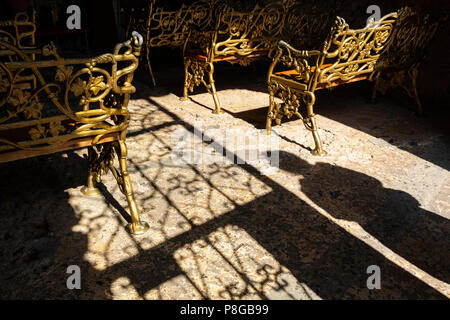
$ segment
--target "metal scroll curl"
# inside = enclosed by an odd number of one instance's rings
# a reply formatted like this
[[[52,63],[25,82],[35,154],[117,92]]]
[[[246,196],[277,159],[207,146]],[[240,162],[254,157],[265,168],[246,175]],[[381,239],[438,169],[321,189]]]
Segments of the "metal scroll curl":
[[[33,61],[24,49],[18,48],[10,43],[0,41],[0,151],[13,148],[24,149],[45,149],[54,147],[76,138],[92,136],[96,142],[104,135],[123,132],[126,128],[129,117],[127,106],[129,95],[136,90],[131,84],[134,72],[138,65],[138,59],[143,39],[139,34],[133,34],[133,38],[124,43],[117,45],[113,54],[106,54],[89,59],[62,59],[52,45],[42,48],[38,60]],[[36,86],[28,85],[21,76],[24,71],[30,71],[38,81]],[[18,131],[23,133],[11,135],[6,133]]]

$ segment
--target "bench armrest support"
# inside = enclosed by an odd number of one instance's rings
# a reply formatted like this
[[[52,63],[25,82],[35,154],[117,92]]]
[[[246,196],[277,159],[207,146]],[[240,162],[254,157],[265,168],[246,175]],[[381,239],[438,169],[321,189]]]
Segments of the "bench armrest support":
[[[320,50],[299,50],[295,48],[283,40],[279,40],[275,55],[269,68],[268,76],[267,80],[269,82],[275,68],[280,64],[285,67],[293,69],[304,79],[305,83],[308,83],[311,78],[312,72],[312,67],[319,68],[321,62],[324,55]]]

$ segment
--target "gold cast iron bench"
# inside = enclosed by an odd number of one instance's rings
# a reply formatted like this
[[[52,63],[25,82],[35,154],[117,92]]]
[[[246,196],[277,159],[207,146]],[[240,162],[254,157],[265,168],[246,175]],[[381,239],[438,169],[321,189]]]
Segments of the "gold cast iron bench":
[[[146,64],[154,85],[155,81],[151,68],[149,54],[149,47],[177,47],[182,48],[185,68],[185,80],[182,100],[189,100],[188,93],[193,91],[195,86],[203,85],[212,96],[215,104],[215,113],[221,113],[221,108],[214,82],[214,63],[221,62],[238,63],[242,65],[246,65],[259,58],[269,56],[280,39],[290,42],[303,43],[309,43],[312,39],[323,38],[328,31],[334,17],[334,12],[339,9],[338,0],[331,6],[313,4],[309,1],[290,0],[264,1],[266,5],[258,5],[250,7],[246,1],[206,0],[199,0],[189,5],[183,4],[176,10],[159,7],[165,3],[150,0],[147,19],[142,12],[134,11],[128,18],[128,30],[137,30],[145,35],[145,50]]]
[[[280,124],[283,116],[290,118],[294,115],[298,116],[303,122],[307,130],[312,132],[315,144],[312,154],[321,155],[325,154],[317,129],[317,125],[313,108],[316,99],[314,92],[321,89],[333,87],[348,83],[369,79],[382,52],[388,43],[397,17],[397,13],[392,13],[385,16],[378,21],[373,21],[364,28],[360,29],[351,29],[344,19],[338,17],[335,21],[334,25],[322,45],[315,50],[298,50],[283,41],[279,42],[278,48],[268,72],[268,89],[270,97],[266,128],[269,135],[271,131],[272,121]],[[275,98],[281,99],[282,103],[277,102]]]
[[[136,91],[132,83],[134,72],[138,66],[138,61],[143,38],[137,33],[133,33],[133,37],[128,41],[116,46],[113,53],[104,54],[90,59],[64,59],[57,54],[55,46],[51,44],[39,49],[20,48],[17,44],[0,40],[0,162],[5,162],[84,147],[88,147],[88,158],[89,162],[87,185],[81,191],[87,195],[100,193],[94,184],[100,181],[101,174],[111,171],[117,181],[119,188],[126,196],[131,214],[131,221],[126,228],[133,234],[142,234],[149,228],[145,222],[141,222],[134,196],[127,166],[127,147],[125,141],[130,114],[127,108],[131,94]],[[31,73],[36,79],[36,86],[27,88],[16,87],[16,82],[23,73]],[[116,154],[119,162],[118,170],[113,164]],[[36,54],[36,59],[32,59],[30,53]]]
[[[203,30],[198,31],[194,28],[190,28],[190,33],[183,51],[185,70],[185,80],[182,100],[189,100],[188,93],[193,91],[195,86],[203,84],[212,96],[215,104],[214,113],[221,113],[221,107],[214,82],[214,64],[221,62],[237,63],[244,66],[249,65],[252,61],[265,57],[270,57],[279,40],[283,40],[303,45],[310,44],[311,39],[324,37],[334,19],[334,10],[338,9],[337,5],[327,9],[303,1],[288,0],[284,1],[271,1],[263,6],[256,5],[251,11],[244,11],[233,8],[232,4],[225,6],[216,6],[216,12],[212,15],[215,19],[215,30]],[[207,80],[203,79],[207,76]]]

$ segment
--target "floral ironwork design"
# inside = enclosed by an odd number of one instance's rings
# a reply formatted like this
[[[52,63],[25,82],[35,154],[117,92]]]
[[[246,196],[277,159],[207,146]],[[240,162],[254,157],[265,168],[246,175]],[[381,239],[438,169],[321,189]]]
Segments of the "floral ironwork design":
[[[135,202],[132,188],[126,164],[127,148],[125,142],[127,128],[130,115],[127,107],[130,96],[136,90],[132,83],[134,72],[138,66],[140,51],[143,41],[142,35],[133,32],[133,38],[116,46],[113,53],[104,54],[91,59],[65,59],[59,56],[55,46],[51,44],[39,49],[32,49],[38,60],[27,54],[27,50],[19,48],[16,44],[0,40],[0,158],[5,159],[16,151],[26,150],[30,156],[42,152],[51,153],[76,147],[79,142],[89,147],[89,173],[87,186],[81,190],[86,194],[99,193],[94,183],[100,179],[100,171],[106,172],[111,171],[116,179],[120,189],[126,196],[130,209],[132,222],[128,224],[128,230],[134,234],[140,234],[148,230],[148,225],[140,221],[139,212]],[[24,86],[20,76],[24,70],[28,70],[37,81],[36,86]],[[113,159],[116,155],[119,161],[119,169],[114,168]]]

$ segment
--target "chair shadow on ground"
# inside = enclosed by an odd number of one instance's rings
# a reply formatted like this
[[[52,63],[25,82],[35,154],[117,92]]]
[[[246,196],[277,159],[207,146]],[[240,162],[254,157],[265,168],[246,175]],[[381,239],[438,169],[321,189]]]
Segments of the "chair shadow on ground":
[[[448,238],[450,231],[450,221],[439,215],[421,208],[420,203],[409,194],[400,190],[385,188],[380,181],[363,173],[327,163],[319,162],[312,165],[292,154],[280,150],[280,168],[303,176],[300,180],[301,190],[308,198],[335,218],[357,222],[369,233],[390,249],[429,274],[445,282],[450,283],[449,262],[446,257],[450,252],[450,242]]]
[[[2,183],[0,187],[1,218],[2,224],[1,233],[2,264],[0,296],[4,299],[12,299],[55,298],[54,282],[64,284],[67,276],[65,273],[67,266],[72,264],[83,265],[82,258],[87,248],[87,239],[78,233],[74,233],[71,228],[79,222],[69,201],[69,196],[64,190],[78,187],[86,183],[86,161],[70,151],[65,158],[60,154],[39,157],[1,164]],[[73,253],[68,255],[64,262],[65,266],[55,262],[54,258],[62,244],[62,238],[70,238],[73,242]],[[76,297],[75,292],[67,289],[65,297]]]
[[[174,252],[188,243],[201,239],[209,244],[208,235],[217,230],[230,225],[244,230],[281,264],[289,269],[299,282],[304,283],[323,299],[356,298],[400,299],[411,298],[444,298],[440,294],[390,261],[358,239],[350,235],[321,215],[295,195],[266,177],[257,177],[273,189],[270,193],[244,205],[236,205],[235,209],[222,216],[194,228],[130,259],[109,268],[107,273],[126,275],[141,295],[164,282],[184,273],[173,257]],[[378,180],[354,171],[325,164],[310,165],[296,156],[280,152],[280,169],[303,173],[306,178],[301,183],[303,191],[325,209],[340,218],[356,221],[384,244],[420,268],[441,280],[448,281],[448,263],[445,258],[448,252],[448,221],[422,209],[414,198],[404,192],[383,188]],[[383,276],[382,290],[368,290],[366,286],[367,275],[365,271],[369,265],[379,265]],[[238,298],[246,294],[255,284],[244,278],[246,285],[237,291],[231,291],[231,298]],[[354,205],[349,207],[345,216],[340,215],[343,201],[339,197],[353,199]],[[352,193],[346,192],[338,174],[344,175]],[[320,193],[329,195],[326,203],[315,195]],[[328,184],[323,185],[333,170],[337,173]],[[280,281],[275,284],[281,292],[287,284]],[[358,192],[355,186],[364,187],[358,191],[362,194],[357,201]],[[364,217],[365,210],[371,213],[371,218]],[[246,170],[254,173],[254,168],[246,166]],[[261,298],[267,298],[264,293],[258,292]],[[193,286],[201,292],[199,286],[192,282]],[[374,191],[379,197],[370,197]],[[155,273],[147,274],[149,267]],[[261,273],[266,271],[261,265]],[[268,273],[264,279],[271,278]]]
[[[247,165],[243,166],[246,172],[267,185],[272,191],[246,204],[233,203],[235,208],[198,226],[188,219],[191,229],[168,239],[146,251],[138,247],[138,253],[101,271],[94,268],[84,257],[90,253],[87,236],[73,230],[81,217],[75,213],[65,189],[81,186],[85,182],[86,160],[69,152],[69,158],[62,159],[58,154],[42,160],[32,159],[2,165],[1,192],[2,215],[1,248],[3,252],[1,297],[5,299],[17,298],[46,299],[112,299],[111,285],[115,280],[125,277],[142,298],[149,291],[178,276],[184,275],[200,296],[207,299],[209,295],[196,280],[191,279],[174,256],[176,252],[187,245],[200,240],[220,253],[209,236],[218,230],[226,231],[228,227],[242,229],[276,260],[282,266],[286,267],[298,281],[308,287],[322,299],[445,299],[442,294],[401,268],[359,239],[351,235],[322,215],[296,195],[266,176],[260,176],[256,169]],[[280,169],[305,176],[301,181],[302,191],[317,204],[335,217],[358,222],[372,235],[395,252],[438,279],[448,282],[448,221],[422,209],[414,198],[403,192],[384,188],[378,180],[358,172],[322,163],[311,165],[298,157],[280,151]],[[259,281],[248,275],[239,265],[227,260],[241,278],[238,287],[228,284],[223,286],[224,297],[234,299],[245,296],[248,292],[269,283],[274,291],[286,291],[287,283],[278,277],[279,271],[264,265],[259,266]],[[66,268],[72,264],[79,265],[82,271],[82,290],[68,290]],[[378,265],[382,273],[381,290],[369,290],[366,285],[368,275],[366,271],[369,265]],[[142,179],[147,179],[152,187],[166,197],[169,209],[182,213],[168,195],[172,190],[164,191],[136,164],[130,159]],[[158,108],[158,112],[166,113],[193,133],[193,128],[168,110],[150,99]],[[104,190],[105,201],[113,207],[117,207],[114,197]],[[232,168],[216,167],[217,174],[231,175]],[[263,299],[269,298],[264,292],[256,290],[256,295]],[[151,128],[133,135],[154,133]],[[197,177],[203,177],[203,173],[193,167]],[[183,191],[187,196],[194,191],[184,187]],[[233,254],[240,257],[239,248],[233,248]],[[57,251],[60,257],[57,262],[52,260]],[[205,279],[213,275],[203,274]]]

